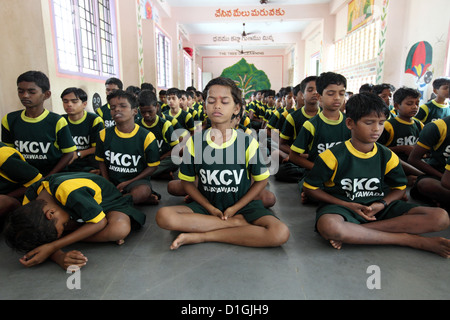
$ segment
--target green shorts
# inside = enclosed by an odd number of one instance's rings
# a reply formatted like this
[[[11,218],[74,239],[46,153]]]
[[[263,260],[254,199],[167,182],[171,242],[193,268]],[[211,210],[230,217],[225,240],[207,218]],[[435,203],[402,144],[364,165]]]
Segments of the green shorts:
[[[148,179],[141,179],[136,181],[135,181],[126,186],[122,192],[123,194],[127,194],[131,192],[132,189],[141,185],[145,185],[149,186],[152,191],[152,185],[150,180]]]
[[[264,207],[261,199],[252,201],[235,214],[242,214],[246,221],[250,223],[264,216],[275,216],[270,210]],[[194,201],[185,205],[194,211],[192,212],[207,215],[211,214],[203,207]]]
[[[365,219],[352,210],[340,205],[325,204],[320,206],[317,210],[316,215],[316,224],[322,215],[327,214],[337,214],[343,217],[345,221],[357,224],[362,224],[372,222]],[[376,214],[377,221],[389,219],[397,217],[402,215],[406,213],[413,208],[418,207],[418,204],[409,203],[401,200],[396,200],[389,204],[389,206],[385,209]]]
[[[141,179],[131,183],[127,186],[126,186],[122,192],[124,194],[129,194],[133,188],[143,185],[145,185],[149,186],[150,190],[151,190],[152,194],[156,195],[159,201],[161,198],[161,194],[160,194],[153,190],[153,188],[150,180],[148,179]]]
[[[171,172],[175,172],[178,170],[179,166],[175,164],[174,163],[171,156],[169,156],[162,160],[161,161],[156,170],[151,176],[152,178],[156,178],[160,176],[161,175]]]
[[[146,215],[142,212],[137,209],[133,206],[133,200],[131,195],[127,195],[125,196],[119,197],[113,200],[106,203],[102,204],[103,210],[106,214],[112,211],[116,211],[121,212],[125,214],[130,217],[131,225],[132,230],[136,230],[145,224],[146,219]]]

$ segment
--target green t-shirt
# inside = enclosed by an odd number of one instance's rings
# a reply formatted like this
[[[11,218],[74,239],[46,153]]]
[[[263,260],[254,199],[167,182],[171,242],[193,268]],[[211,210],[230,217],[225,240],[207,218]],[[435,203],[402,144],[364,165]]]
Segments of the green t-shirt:
[[[448,104],[440,104],[438,103],[434,100],[433,100],[421,106],[420,107],[419,111],[415,118],[424,123],[425,124],[427,124],[436,120],[446,118],[444,117],[450,116],[450,108]]]
[[[304,123],[305,122],[311,119],[315,116],[309,116],[305,111],[303,106],[302,108],[298,109],[293,112],[288,114],[282,128],[280,130],[280,137],[284,139],[293,143],[298,135]]]
[[[174,146],[178,144],[179,142],[178,138],[174,136],[174,129],[171,121],[156,116],[155,122],[150,126],[147,125],[143,118],[139,123],[139,125],[148,130],[154,134],[158,145],[160,156],[166,153],[171,150]]]
[[[345,122],[345,117],[341,112],[339,120],[329,120],[322,113],[319,114],[304,123],[296,139],[291,147],[292,151],[302,154],[308,154],[308,160],[314,162],[318,155],[333,146],[341,143],[347,140],[351,137],[351,133]]]
[[[110,181],[115,185],[133,178],[139,174],[148,167],[155,167],[159,165],[160,161],[158,146],[157,141],[154,134],[136,124],[135,129],[130,133],[122,133],[115,127],[102,130],[98,137],[95,155],[96,160],[104,162],[108,170]]]
[[[190,113],[180,108],[179,112],[175,115],[170,114],[170,110],[165,113],[167,115],[171,116],[178,121],[178,122],[181,126],[182,127],[190,132],[194,132],[195,126],[194,119]]]
[[[104,129],[104,123],[101,117],[96,114],[84,111],[84,115],[79,121],[73,122],[67,115],[63,115],[67,122],[73,139],[78,151],[86,150],[96,146],[97,137],[100,131]],[[93,154],[83,158],[75,160],[68,168],[69,171],[88,171],[98,167]]]
[[[42,178],[42,176],[37,169],[26,162],[24,158],[16,149],[6,146],[4,143],[0,142],[0,194],[7,194],[22,186],[27,187]]]
[[[316,160],[312,169],[306,176],[303,186],[310,189],[321,189],[339,199],[364,204],[369,204],[384,197],[386,188],[404,190],[406,187],[407,179],[399,159],[391,150],[380,144],[375,143],[372,151],[368,153],[363,153],[355,149],[349,140],[346,142],[333,147],[320,154]]]
[[[76,147],[66,120],[61,116],[55,113],[45,110],[38,118],[30,118],[25,115],[25,110],[11,112],[5,116],[2,121],[2,141],[7,145],[11,147],[15,147],[24,157],[28,163],[37,168],[43,175],[47,175],[56,165],[64,154],[76,151]]]
[[[119,190],[111,183],[101,176],[93,174],[78,172],[80,173],[60,173],[52,175],[40,181],[33,184],[26,192],[23,203],[25,205],[31,201],[35,200],[44,189],[69,213],[72,220],[81,220],[88,223],[98,223],[105,217],[108,212],[115,211],[119,211],[128,215],[141,225],[145,223],[146,215],[132,207],[132,196],[123,196]]]
[[[408,145],[412,146],[416,144],[418,140],[420,132],[423,128],[423,124],[419,120],[413,119],[409,122],[404,121],[398,117],[392,117],[384,123],[384,129],[383,133],[379,139],[378,142],[388,147],[403,146]]]
[[[193,183],[198,176],[198,189],[212,205],[222,211],[233,205],[246,194],[251,186],[252,180],[257,181],[261,181],[267,179],[270,175],[268,170],[262,162],[258,142],[251,136],[239,130],[233,130],[233,134],[230,140],[221,145],[215,144],[211,139],[211,128],[203,133],[205,134],[197,133],[187,141],[183,156],[183,161],[180,165],[179,178]]]
[[[430,159],[428,159],[428,164],[435,168],[435,169],[443,173],[446,165],[447,159],[450,155],[450,136],[448,132],[449,127],[450,123],[450,116],[443,119],[440,119],[425,125],[419,136],[418,145],[430,151],[431,155]]]

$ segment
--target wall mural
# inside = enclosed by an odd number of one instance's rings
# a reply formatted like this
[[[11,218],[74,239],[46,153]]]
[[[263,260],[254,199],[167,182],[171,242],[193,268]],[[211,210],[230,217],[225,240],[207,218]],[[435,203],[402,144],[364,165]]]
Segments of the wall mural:
[[[237,85],[243,92],[243,97],[247,99],[252,95],[250,94],[258,90],[269,89],[271,88],[271,84],[269,79],[265,72],[256,68],[254,64],[249,64],[244,57],[239,62],[223,70],[221,77],[227,77],[235,81]]]
[[[413,45],[408,54],[405,65],[405,73],[413,75],[416,78],[417,88],[422,94],[421,103],[426,103],[427,101],[426,97],[428,84],[429,85],[433,78],[433,72],[431,67],[433,60],[433,49],[430,43],[426,41],[422,41]]]
[[[364,25],[373,18],[374,4],[374,0],[352,0],[348,6],[348,16],[347,29],[348,33],[350,33]]]

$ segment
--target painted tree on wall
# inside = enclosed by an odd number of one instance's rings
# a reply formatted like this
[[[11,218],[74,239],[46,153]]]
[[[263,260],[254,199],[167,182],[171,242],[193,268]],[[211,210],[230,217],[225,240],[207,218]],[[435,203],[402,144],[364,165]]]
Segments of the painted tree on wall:
[[[269,79],[264,71],[257,69],[253,64],[249,64],[243,57],[238,63],[223,70],[221,77],[226,77],[231,79],[235,81],[237,85],[243,92],[243,98],[250,98],[252,92],[254,92],[258,90],[269,89],[271,88],[271,84]]]

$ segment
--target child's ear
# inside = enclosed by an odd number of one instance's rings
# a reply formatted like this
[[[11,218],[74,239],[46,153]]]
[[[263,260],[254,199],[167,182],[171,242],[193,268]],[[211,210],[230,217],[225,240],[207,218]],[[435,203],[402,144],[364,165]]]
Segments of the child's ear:
[[[54,218],[55,209],[53,208],[45,208],[44,210],[44,214],[47,220],[53,220]]]
[[[239,114],[241,110],[241,106],[238,104],[236,104],[235,107],[235,109],[233,113],[234,115],[238,115]]]
[[[355,122],[350,118],[346,118],[346,125],[349,130],[352,130],[355,124]]]
[[[51,91],[49,90],[50,91],[46,91],[44,94],[44,100],[46,100],[50,98],[51,96]]]
[[[401,104],[395,103],[394,104],[394,109],[397,110],[399,109],[400,105]]]

